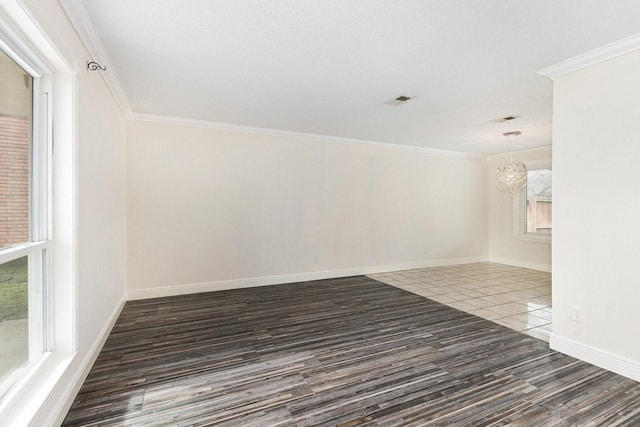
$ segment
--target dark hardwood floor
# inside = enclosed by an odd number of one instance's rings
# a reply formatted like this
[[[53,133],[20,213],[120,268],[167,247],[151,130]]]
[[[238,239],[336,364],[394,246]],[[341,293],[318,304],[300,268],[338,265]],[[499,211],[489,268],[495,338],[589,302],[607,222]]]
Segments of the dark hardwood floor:
[[[216,292],[128,302],[65,420],[64,426],[92,425],[111,426],[210,425],[233,426],[413,426],[434,425],[467,426],[640,426],[640,384],[554,351],[546,343],[485,320],[363,276],[346,278]]]

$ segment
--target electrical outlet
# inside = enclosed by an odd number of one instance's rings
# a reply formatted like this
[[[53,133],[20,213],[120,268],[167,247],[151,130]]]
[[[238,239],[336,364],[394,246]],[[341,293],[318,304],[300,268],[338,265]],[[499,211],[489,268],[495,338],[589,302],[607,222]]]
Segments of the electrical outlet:
[[[576,305],[572,305],[571,308],[571,320],[575,321],[576,322],[581,323],[585,320],[584,319],[583,307]]]
[[[318,262],[319,264],[319,256],[317,255],[313,255],[313,262],[317,264]]]

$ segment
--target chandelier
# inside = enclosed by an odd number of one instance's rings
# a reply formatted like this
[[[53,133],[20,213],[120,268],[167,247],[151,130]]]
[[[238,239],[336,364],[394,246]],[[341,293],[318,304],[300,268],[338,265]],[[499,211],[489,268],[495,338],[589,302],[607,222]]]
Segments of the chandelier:
[[[522,163],[517,161],[513,161],[512,149],[511,145],[516,136],[521,135],[520,131],[505,132],[503,135],[509,139],[510,143],[510,159],[509,163],[499,166],[496,171],[496,184],[499,190],[506,191],[511,195],[525,186],[527,178],[527,167]]]

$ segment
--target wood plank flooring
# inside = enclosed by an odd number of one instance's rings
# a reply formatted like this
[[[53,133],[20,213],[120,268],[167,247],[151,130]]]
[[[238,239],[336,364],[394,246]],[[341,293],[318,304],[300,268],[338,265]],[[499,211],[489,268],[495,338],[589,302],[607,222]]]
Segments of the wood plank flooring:
[[[415,426],[438,425],[461,426],[640,426],[640,384],[548,349],[547,343],[417,295],[362,276],[352,277],[128,302],[62,425],[67,426],[205,426]]]

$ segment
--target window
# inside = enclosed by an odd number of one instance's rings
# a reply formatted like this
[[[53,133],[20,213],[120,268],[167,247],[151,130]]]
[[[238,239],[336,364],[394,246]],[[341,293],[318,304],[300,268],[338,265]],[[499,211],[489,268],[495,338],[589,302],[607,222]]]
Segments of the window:
[[[47,94],[43,91],[46,78],[24,68],[29,68],[18,56],[9,51],[0,50],[0,343],[0,402],[13,385],[41,361],[48,349],[47,336],[47,293],[50,244],[48,235],[49,213],[48,181],[49,160]]]
[[[527,172],[526,197],[525,232],[528,234],[551,234],[552,230],[552,171],[549,169],[540,169],[536,170],[530,170]]]
[[[0,330],[12,320],[21,320],[21,333],[16,335],[14,358],[0,370],[0,426],[19,419],[23,425],[59,425],[62,420],[56,419],[60,403],[65,397],[59,392],[67,389],[78,373],[72,367],[77,355],[76,231],[77,225],[75,139],[75,106],[77,72],[50,41],[41,24],[33,20],[39,13],[31,9],[30,3],[19,0],[2,0],[0,30],[0,117],[27,120],[24,128],[28,136],[26,186],[23,180],[15,184],[11,190],[14,202],[28,203],[28,208],[22,207],[19,215],[0,214],[0,228],[15,230],[25,227],[9,223],[10,218],[26,224],[27,234],[15,234],[0,243],[0,290],[11,282],[14,291],[0,308],[4,316],[0,321]],[[10,188],[6,178],[20,175],[15,171],[9,174],[9,166],[16,162],[0,159],[0,187]],[[4,342],[8,335],[0,335],[0,352],[8,352],[10,347]],[[26,151],[12,147],[13,156]],[[14,129],[0,138],[21,133]],[[2,195],[0,203],[9,199]]]
[[[550,240],[552,232],[552,169],[548,164],[528,164],[529,169],[527,172],[527,182],[524,188],[520,192],[519,196],[513,198],[514,202],[514,235],[522,239],[541,240]]]

